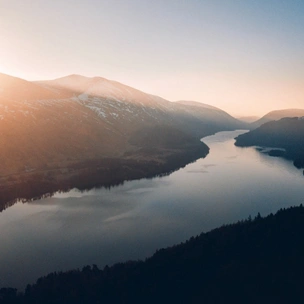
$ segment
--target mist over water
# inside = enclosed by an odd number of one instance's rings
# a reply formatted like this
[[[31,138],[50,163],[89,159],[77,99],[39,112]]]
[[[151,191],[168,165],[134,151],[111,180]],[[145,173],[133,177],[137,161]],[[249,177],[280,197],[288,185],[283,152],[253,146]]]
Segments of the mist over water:
[[[67,193],[57,193],[52,197],[25,203],[20,202],[0,213],[0,287],[11,286],[23,289],[27,283],[33,283],[37,278],[50,272],[77,268],[89,264],[96,264],[100,267],[117,262],[147,257],[157,249],[179,243],[190,237],[219,226],[257,215],[266,215],[281,208],[304,203],[304,178],[301,170],[297,170],[290,161],[279,158],[271,157],[258,151],[254,148],[240,148],[234,146],[234,137],[246,131],[221,132],[202,139],[210,148],[210,152],[205,159],[201,159],[165,177],[125,182],[124,184],[110,189],[95,189],[82,193],[74,189]]]

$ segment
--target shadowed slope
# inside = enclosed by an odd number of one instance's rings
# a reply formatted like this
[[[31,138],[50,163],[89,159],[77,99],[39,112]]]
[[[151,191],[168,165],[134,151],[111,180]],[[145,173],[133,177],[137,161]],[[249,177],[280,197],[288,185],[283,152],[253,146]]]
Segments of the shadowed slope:
[[[304,208],[300,206],[278,211],[276,215],[271,214],[264,219],[258,214],[254,220],[249,219],[232,225],[225,226],[197,236],[179,245],[157,251],[152,257],[143,261],[121,263],[99,270],[95,264],[92,268],[88,265],[81,270],[73,270],[62,273],[53,273],[37,280],[37,283],[27,287],[24,295],[16,298],[16,291],[12,289],[0,289],[0,295],[11,300],[2,303],[126,303],[237,303],[300,303],[304,301],[304,296],[302,289],[304,278],[304,244],[303,240],[304,226]]]
[[[276,120],[280,120],[281,118],[288,117],[292,118],[293,117],[300,117],[304,116],[304,109],[287,109],[283,110],[280,110],[272,111],[268,113],[258,120],[250,124],[250,130],[258,127],[267,122]]]
[[[251,146],[263,146],[277,148],[282,148],[286,150],[286,152],[281,151],[280,153],[275,154],[271,153],[271,155],[276,156],[283,156],[290,159],[294,160],[295,166],[300,167],[304,167],[304,118],[284,118],[278,121],[272,121],[264,124],[258,128],[247,133],[240,135],[236,138],[236,146],[246,147]]]

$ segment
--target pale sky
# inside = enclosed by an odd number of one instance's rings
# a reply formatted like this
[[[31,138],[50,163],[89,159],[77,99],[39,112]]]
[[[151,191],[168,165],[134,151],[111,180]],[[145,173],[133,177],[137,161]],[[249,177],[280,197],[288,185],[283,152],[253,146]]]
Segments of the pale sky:
[[[195,100],[219,107],[233,115],[262,115],[271,110],[289,108],[304,108],[304,0],[124,0],[0,0],[0,72],[30,80],[52,79],[70,74],[80,74],[86,76],[99,76],[118,81],[149,93],[155,94],[172,101],[179,100]]]

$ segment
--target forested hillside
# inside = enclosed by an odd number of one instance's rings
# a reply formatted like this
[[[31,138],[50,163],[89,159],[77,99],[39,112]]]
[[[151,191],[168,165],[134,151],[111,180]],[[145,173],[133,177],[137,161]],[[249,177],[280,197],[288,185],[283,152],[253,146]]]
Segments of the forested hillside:
[[[100,270],[96,265],[85,267],[81,270],[73,270],[62,273],[52,273],[38,280],[36,284],[28,286],[24,294],[17,295],[16,290],[7,288],[0,291],[3,303],[144,303],[253,303],[302,303],[304,299],[303,287],[304,279],[304,207],[300,206],[278,211],[275,215],[271,214],[264,219],[259,214],[252,220],[250,216],[247,220],[219,228],[192,238],[184,243],[165,249],[158,250],[153,256],[143,261],[131,261],[114,265]]]
[[[284,118],[278,121],[273,121],[266,123],[260,127],[247,133],[240,135],[236,138],[236,146],[244,147],[253,146],[263,146],[277,148],[281,148],[285,149],[285,152],[280,152],[279,155],[293,160],[296,167],[300,168],[304,168],[304,117],[299,118],[295,117],[296,118]]]

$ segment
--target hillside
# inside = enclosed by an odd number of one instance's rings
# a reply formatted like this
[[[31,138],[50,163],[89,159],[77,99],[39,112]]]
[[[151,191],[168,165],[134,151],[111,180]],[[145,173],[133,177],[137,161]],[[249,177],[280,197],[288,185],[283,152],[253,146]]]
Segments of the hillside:
[[[249,129],[249,124],[241,121],[233,117],[224,111],[218,108],[198,102],[192,101],[178,101],[173,104],[179,113],[183,113],[183,115],[179,114],[181,123],[189,117],[193,120],[197,120],[196,125],[193,125],[193,121],[189,121],[188,125],[192,125],[189,129],[192,134],[196,134],[198,129],[205,130],[209,133],[208,135],[218,132],[219,129],[229,131],[227,130],[245,129]],[[187,128],[187,124],[186,120],[183,125],[183,128]]]
[[[170,172],[200,157],[205,157],[210,149],[198,139],[219,131],[240,128],[243,124],[219,109],[197,105],[188,105],[170,102],[159,97],[148,94],[119,83],[99,77],[89,78],[78,75],[72,75],[49,81],[32,82],[2,74],[0,74],[0,156],[2,160],[0,171],[0,204],[6,204],[8,200],[20,197],[28,198],[60,189],[65,190],[72,187],[89,188],[93,186],[117,184],[127,179],[141,178]]]
[[[278,121],[273,121],[266,123],[258,128],[247,133],[240,135],[236,138],[236,146],[244,147],[253,146],[261,146],[277,148],[281,148],[285,149],[285,152],[278,152],[279,154],[277,156],[283,156],[290,159],[294,160],[294,165],[300,168],[304,167],[304,118],[284,118]],[[272,151],[271,154],[276,156]]]
[[[304,244],[303,240],[304,226],[304,210],[303,205],[282,210],[263,218],[258,214],[253,221],[250,216],[247,220],[231,225],[227,225],[192,238],[184,243],[168,248],[159,250],[151,257],[143,261],[129,261],[99,270],[96,265],[85,267],[81,270],[72,270],[67,272],[52,273],[37,280],[36,284],[28,285],[24,294],[16,295],[16,290],[8,288],[1,289],[2,303],[135,303],[245,303],[301,303],[304,299],[302,288],[304,280]]]
[[[261,126],[263,124],[270,121],[279,120],[286,117],[292,118],[293,117],[300,117],[304,116],[304,109],[287,109],[283,110],[280,110],[272,111],[268,113],[258,120],[250,124],[250,129],[254,129]]]
[[[215,107],[197,102],[185,101],[171,102],[160,97],[148,94],[115,81],[109,80],[99,77],[89,78],[78,75],[70,75],[56,80],[39,82],[40,85],[57,90],[69,90],[73,91],[78,102],[89,108],[98,114],[100,118],[106,121],[110,121],[119,128],[118,123],[122,125],[122,130],[126,131],[126,127],[133,127],[132,131],[140,129],[138,124],[165,124],[178,126],[183,131],[199,138],[224,130],[232,130],[247,127],[246,123],[240,121],[234,118],[227,113]]]

